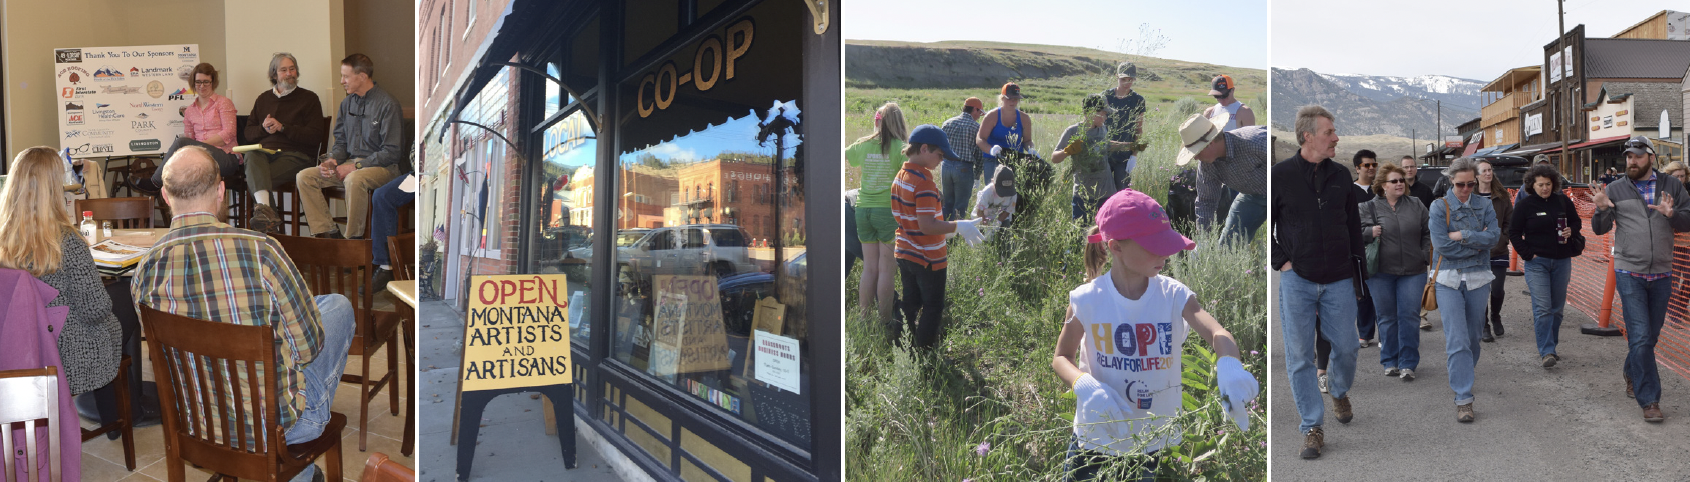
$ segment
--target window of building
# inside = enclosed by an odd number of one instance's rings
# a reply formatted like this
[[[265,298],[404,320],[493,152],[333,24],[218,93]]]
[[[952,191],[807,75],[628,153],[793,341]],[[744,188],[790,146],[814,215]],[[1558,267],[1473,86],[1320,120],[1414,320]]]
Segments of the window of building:
[[[592,326],[588,308],[593,297],[592,270],[594,232],[591,214],[594,207],[591,191],[595,178],[597,143],[596,135],[584,111],[577,111],[544,128],[542,137],[543,147],[541,161],[529,179],[537,179],[527,199],[532,208],[535,229],[526,235],[530,252],[525,273],[566,274],[570,304],[571,340],[584,347],[590,338]],[[583,348],[574,351],[579,356],[590,356],[590,351]]]

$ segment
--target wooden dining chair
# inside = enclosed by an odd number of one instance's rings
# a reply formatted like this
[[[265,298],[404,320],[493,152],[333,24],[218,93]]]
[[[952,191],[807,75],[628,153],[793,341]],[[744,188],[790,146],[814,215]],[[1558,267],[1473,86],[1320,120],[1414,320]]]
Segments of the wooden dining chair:
[[[81,442],[85,443],[100,436],[113,432],[118,432],[121,436],[123,447],[126,468],[130,471],[134,471],[136,466],[133,430],[134,422],[132,418],[130,393],[128,389],[128,374],[132,361],[131,356],[123,355],[120,360],[116,376],[111,385],[116,393],[119,414],[116,420],[91,429],[81,428]]]
[[[401,318],[396,312],[372,310],[374,290],[370,283],[375,269],[370,241],[326,239],[280,235],[275,236],[297,268],[313,294],[339,293],[347,297],[353,305],[356,327],[349,354],[361,358],[360,375],[342,375],[342,382],[360,384],[360,400],[359,451],[367,450],[367,430],[369,418],[369,403],[390,383],[395,385],[388,391],[391,414],[398,415],[399,351],[398,334]],[[371,358],[382,346],[387,346],[387,372],[378,380],[371,381]]]
[[[25,434],[25,454],[23,471],[28,482],[40,479],[38,470],[40,449],[35,435],[39,420],[45,419],[54,428],[48,431],[48,460],[47,471],[51,482],[60,482],[62,475],[58,470],[61,463],[61,441],[57,426],[60,422],[59,412],[57,367],[50,366],[39,369],[0,371],[0,450],[0,471],[0,479],[11,480],[18,469],[13,454],[17,454],[21,448],[14,446],[13,424],[21,424]]]
[[[388,237],[389,261],[393,271],[393,281],[415,280],[415,257],[416,253],[415,232]],[[395,307],[402,321],[402,337],[406,350],[406,367],[415,366],[414,348],[412,338],[415,332],[414,325],[416,321],[415,311],[410,306],[396,300]],[[408,456],[412,455],[415,435],[414,416],[412,404],[406,403],[406,426],[401,446],[401,453]],[[413,379],[408,385],[410,390],[406,394],[414,401],[418,391]]]
[[[303,444],[285,445],[285,428],[281,426],[278,396],[280,383],[271,368],[279,361],[272,327],[239,325],[201,320],[165,313],[141,304],[140,311],[157,382],[163,421],[169,482],[183,482],[185,475],[184,463],[192,463],[229,481],[233,478],[279,482],[290,480],[322,456],[328,480],[341,481],[341,441],[347,418],[334,411],[319,438]]]
[[[360,482],[413,482],[416,478],[413,470],[391,459],[385,454],[378,452],[373,454],[367,459],[365,468],[360,478]]]
[[[113,221],[113,227],[119,229],[144,229],[153,227],[152,218],[153,199],[145,197],[127,197],[125,198],[88,199],[80,199],[75,201],[75,216],[80,220],[81,213],[87,211],[93,211],[93,218],[97,221]]]

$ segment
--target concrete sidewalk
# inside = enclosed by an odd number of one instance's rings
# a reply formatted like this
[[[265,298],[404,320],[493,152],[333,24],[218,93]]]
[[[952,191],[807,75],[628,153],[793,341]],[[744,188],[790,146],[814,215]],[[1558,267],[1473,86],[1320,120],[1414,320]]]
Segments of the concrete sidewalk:
[[[1621,372],[1627,349],[1624,337],[1598,337],[1579,334],[1579,326],[1592,320],[1569,307],[1563,323],[1558,351],[1562,358],[1555,368],[1542,369],[1537,356],[1524,277],[1508,277],[1503,315],[1507,335],[1483,346],[1474,388],[1477,419],[1469,425],[1457,422],[1446,370],[1442,324],[1436,312],[1428,315],[1435,329],[1421,332],[1421,361],[1413,383],[1383,376],[1377,344],[1359,351],[1355,382],[1349,394],[1356,417],[1349,425],[1335,422],[1329,396],[1325,396],[1325,450],[1318,460],[1299,459],[1304,439],[1287,377],[1277,292],[1270,296],[1273,329],[1270,359],[1271,476],[1286,480],[1372,480],[1376,479],[1461,480],[1690,480],[1690,465],[1684,458],[1690,451],[1690,383],[1680,374],[1661,367],[1663,424],[1644,423],[1637,403],[1626,396]]]
[[[471,480],[526,481],[623,481],[581,432],[591,430],[581,423],[576,437],[577,469],[565,470],[558,437],[545,435],[541,401],[537,395],[503,395],[488,404],[484,418],[477,424],[464,423],[462,430],[480,430]],[[450,482],[456,479],[457,447],[450,441],[464,326],[464,317],[442,301],[422,302],[419,329],[420,410],[418,420],[420,482]]]

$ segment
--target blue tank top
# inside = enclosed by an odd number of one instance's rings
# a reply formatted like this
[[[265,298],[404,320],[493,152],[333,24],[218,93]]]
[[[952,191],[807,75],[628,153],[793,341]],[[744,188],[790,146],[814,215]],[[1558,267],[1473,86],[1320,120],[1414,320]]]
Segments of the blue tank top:
[[[1002,125],[1001,118],[1006,115],[1001,109],[999,113],[1000,119],[993,124],[993,128],[987,140],[988,144],[994,146],[1001,146],[1005,152],[1019,152],[1025,143],[1020,122],[1018,109],[1010,112],[1014,117],[1015,123],[1008,127]],[[996,157],[991,155],[989,151],[981,153],[985,159],[996,161]]]

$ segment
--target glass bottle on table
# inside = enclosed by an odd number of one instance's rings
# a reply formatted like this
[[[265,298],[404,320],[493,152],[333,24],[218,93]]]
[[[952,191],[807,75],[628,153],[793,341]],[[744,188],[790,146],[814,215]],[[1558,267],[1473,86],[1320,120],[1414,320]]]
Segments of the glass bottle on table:
[[[92,211],[83,211],[80,227],[81,234],[90,245],[97,243],[94,221],[92,217]]]

